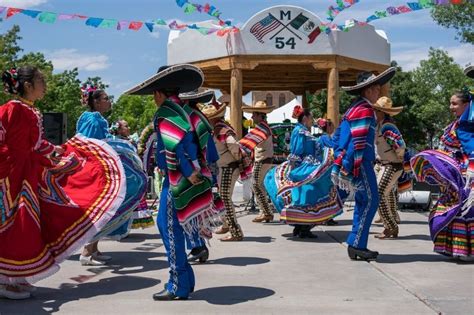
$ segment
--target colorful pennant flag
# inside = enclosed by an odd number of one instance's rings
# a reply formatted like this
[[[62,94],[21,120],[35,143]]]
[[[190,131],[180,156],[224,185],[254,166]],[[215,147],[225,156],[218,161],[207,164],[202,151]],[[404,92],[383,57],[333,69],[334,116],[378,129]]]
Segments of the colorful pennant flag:
[[[118,30],[130,29],[128,30],[138,31],[145,25],[150,32],[154,32],[156,27],[162,27],[167,26],[173,30],[178,30],[193,29],[202,34],[207,35],[217,33],[221,36],[234,32],[240,31],[234,27],[228,27],[228,23],[219,20],[220,27],[202,27],[195,24],[179,24],[176,20],[172,21],[168,24],[164,19],[158,19],[151,21],[131,21],[112,19],[108,19],[96,17],[91,17],[75,14],[59,14],[57,13],[0,6],[0,14],[6,11],[6,19],[10,18],[17,14],[21,13],[32,18],[37,18],[40,22],[53,24],[58,20],[68,20],[79,19],[84,20],[86,25],[96,28],[103,28],[110,29],[115,28]],[[214,7],[207,4],[204,6],[192,4],[185,0],[181,0],[178,4],[179,5],[187,6],[189,10],[193,11],[195,9],[219,16],[220,14]]]
[[[328,9],[327,14],[327,19],[332,22],[340,12],[344,11],[346,9],[351,7],[356,4],[360,2],[360,0],[338,0],[336,1],[337,5],[336,7],[331,5]]]
[[[189,2],[188,0],[176,0],[176,3],[179,7],[184,8],[184,13],[189,14],[196,12],[203,13],[205,13],[215,18],[219,21],[219,25],[222,26],[226,25],[227,26],[231,26],[231,21],[225,21],[220,18],[221,14],[221,12],[215,7],[207,3],[204,5]]]
[[[52,24],[56,22],[57,18],[57,14],[56,13],[48,12],[41,12],[38,17],[39,21],[43,22],[44,23],[48,23]]]

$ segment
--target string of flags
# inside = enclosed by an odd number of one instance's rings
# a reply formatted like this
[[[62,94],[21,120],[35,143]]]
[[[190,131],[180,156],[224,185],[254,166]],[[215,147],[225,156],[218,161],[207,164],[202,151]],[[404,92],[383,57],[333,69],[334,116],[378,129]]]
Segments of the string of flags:
[[[127,29],[134,31],[138,31],[143,28],[147,29],[151,32],[160,27],[167,27],[171,30],[178,30],[193,29],[204,35],[215,34],[218,36],[224,36],[229,33],[238,31],[238,29],[234,27],[229,27],[227,23],[225,22],[221,25],[214,27],[203,27],[196,24],[184,24],[174,20],[167,22],[163,19],[157,19],[150,21],[144,21],[124,20],[86,16],[78,14],[66,14],[35,10],[23,9],[11,7],[6,7],[0,6],[0,15],[5,12],[5,18],[8,19],[18,14],[23,14],[44,23],[53,24],[58,21],[75,20],[81,20],[85,21],[85,25],[98,28],[124,30]]]
[[[333,23],[334,18],[342,11],[360,2],[359,0],[337,0],[338,7],[330,6],[328,10],[328,19],[332,22],[324,23],[320,26],[321,31],[328,34],[333,30],[339,29],[339,30],[347,32],[353,27],[357,25],[361,26],[366,25],[372,21],[396,15],[404,14],[420,10],[434,8],[432,7],[443,5],[461,5],[466,0],[419,0],[416,2],[408,2],[404,5],[396,6],[390,6],[383,10],[376,11],[364,20],[360,21],[353,19],[346,20],[344,24],[337,24]]]
[[[127,29],[135,31],[145,28],[152,32],[156,29],[166,27],[172,30],[180,30],[192,29],[204,35],[216,34],[218,36],[222,37],[232,33],[236,33],[240,31],[237,27],[231,25],[231,21],[225,21],[221,19],[221,12],[215,7],[207,3],[204,5],[192,3],[187,0],[175,0],[177,5],[183,9],[185,13],[190,14],[194,12],[205,13],[213,17],[217,20],[217,25],[210,27],[199,26],[194,23],[192,24],[180,23],[176,20],[168,22],[162,19],[157,19],[149,21],[144,21],[124,20],[86,16],[78,14],[66,14],[43,11],[0,6],[0,15],[6,12],[6,20],[18,14],[23,14],[44,23],[54,24],[58,21],[71,20],[83,20],[88,27],[101,28],[122,30]],[[332,30],[339,30],[347,32],[356,25],[362,26],[376,20],[396,15],[404,14],[415,11],[432,8],[439,5],[458,5],[463,3],[467,0],[419,0],[416,2],[408,2],[404,5],[396,6],[390,6],[383,10],[376,11],[364,20],[360,21],[353,19],[346,20],[344,24],[337,24],[333,21],[339,13],[347,9],[360,2],[360,0],[336,0],[337,6],[330,6],[327,10],[329,23],[322,23],[319,27],[318,32],[329,34]]]
[[[214,6],[207,3],[203,5],[195,3],[192,3],[187,0],[176,0],[176,4],[180,7],[184,9],[184,13],[189,14],[191,14],[195,12],[204,13],[205,13],[218,20],[219,25],[222,26],[231,26],[231,21],[225,21],[221,19],[221,12]]]
[[[351,7],[356,4],[361,0],[337,0],[336,2],[337,6],[332,6],[334,5],[329,6],[327,13],[327,19],[332,22],[339,13],[346,9]]]

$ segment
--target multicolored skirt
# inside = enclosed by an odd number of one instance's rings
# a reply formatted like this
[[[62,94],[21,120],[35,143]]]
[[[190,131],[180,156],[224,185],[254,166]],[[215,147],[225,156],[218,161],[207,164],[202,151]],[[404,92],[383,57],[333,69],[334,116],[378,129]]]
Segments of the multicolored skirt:
[[[338,195],[337,188],[333,184],[331,180],[332,150],[325,148],[321,162],[307,158],[294,168],[289,161],[283,163],[269,171],[265,177],[264,184],[268,194],[276,208],[280,213],[280,219],[288,224],[312,225],[321,224],[333,218],[342,213],[343,205]]]
[[[132,220],[132,224],[131,228],[134,229],[140,229],[138,228],[144,229],[149,227],[154,226],[154,220],[152,214],[152,213],[148,208],[147,202],[145,197],[143,197],[136,209],[133,212]]]
[[[136,152],[135,148],[127,141],[119,139],[105,139],[106,143],[110,145],[118,154],[125,170],[126,180],[126,191],[125,198],[113,217],[101,231],[94,237],[92,241],[96,241],[103,237],[107,237],[115,239],[120,239],[129,234],[133,212],[146,193],[147,176],[144,172],[142,163]]]
[[[428,150],[415,155],[411,161],[411,166],[415,175],[417,180],[425,182],[431,185],[439,185],[441,192],[440,198],[431,213],[429,218],[430,234],[434,244],[434,251],[447,256],[465,257],[474,255],[474,206],[466,203],[471,193],[471,186],[466,183],[465,173],[461,164],[457,160],[452,158],[450,153],[442,151]]]
[[[59,264],[83,246],[108,223],[115,214],[122,202],[125,195],[125,174],[118,155],[111,147],[102,141],[76,135],[64,145],[65,151],[60,159],[51,159],[53,167],[42,167],[37,156],[33,153],[23,152],[24,159],[18,158],[15,167],[20,166],[23,170],[23,178],[0,178],[0,284],[34,283],[51,275],[59,269]],[[23,182],[19,196],[10,196],[9,186],[13,180]]]

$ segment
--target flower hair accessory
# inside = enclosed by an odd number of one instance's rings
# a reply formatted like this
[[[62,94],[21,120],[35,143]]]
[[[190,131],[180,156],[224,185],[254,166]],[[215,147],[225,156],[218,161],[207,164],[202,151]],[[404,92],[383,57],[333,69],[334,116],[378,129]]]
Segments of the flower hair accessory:
[[[4,84],[4,89],[5,93],[14,94],[18,94],[18,90],[19,86],[18,76],[16,68],[12,68],[12,69],[4,71],[2,75],[2,80]]]
[[[97,87],[88,84],[84,84],[81,86],[82,104],[85,106],[89,105],[88,104],[89,96],[98,89],[97,88]]]
[[[298,105],[296,105],[293,110],[292,117],[292,118],[297,119],[298,119],[298,118],[302,113],[303,115],[304,110],[303,110],[302,106]]]
[[[115,122],[110,126],[109,131],[112,135],[117,135],[118,133],[118,131],[120,127],[120,123],[118,122],[119,121]]]

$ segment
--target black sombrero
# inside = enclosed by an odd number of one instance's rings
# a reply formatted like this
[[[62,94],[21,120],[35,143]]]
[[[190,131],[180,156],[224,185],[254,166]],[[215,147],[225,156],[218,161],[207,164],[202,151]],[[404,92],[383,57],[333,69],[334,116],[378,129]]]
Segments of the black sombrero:
[[[474,66],[470,65],[472,66],[468,66],[464,71],[464,74],[470,78],[473,78],[474,80]]]
[[[199,88],[199,89],[189,92],[179,94],[179,98],[182,100],[187,101],[192,101],[198,103],[208,103],[211,101],[214,96],[214,91],[209,89]]]
[[[350,94],[355,95],[359,94],[363,89],[368,87],[372,85],[384,85],[392,79],[395,74],[396,70],[394,67],[390,67],[379,75],[375,75],[370,72],[363,72],[357,75],[357,84],[353,86],[347,87],[342,87],[340,88]]]
[[[201,86],[204,80],[204,74],[198,67],[188,64],[180,64],[180,65],[160,67],[156,74],[143,82],[125,92],[125,94],[134,95],[149,95],[158,90],[170,90],[177,89],[179,93],[189,92],[197,89]]]

